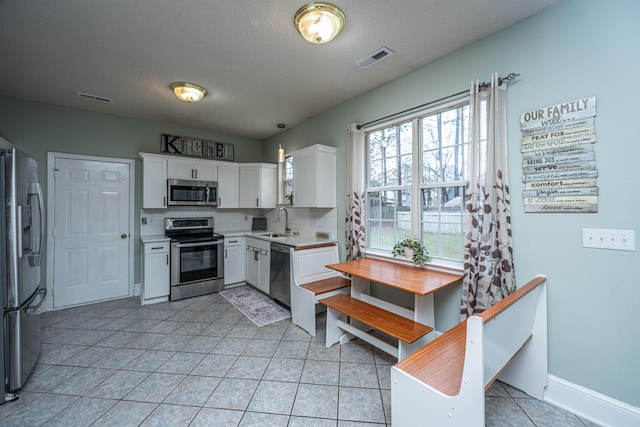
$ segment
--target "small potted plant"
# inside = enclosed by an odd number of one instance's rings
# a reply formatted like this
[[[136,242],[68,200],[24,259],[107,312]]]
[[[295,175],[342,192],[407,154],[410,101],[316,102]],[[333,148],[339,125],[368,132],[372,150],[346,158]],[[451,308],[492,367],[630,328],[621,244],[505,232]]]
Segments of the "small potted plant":
[[[428,255],[428,251],[420,242],[417,238],[407,238],[397,242],[392,249],[392,254],[394,257],[402,255],[416,263],[422,265],[430,261],[430,257]]]

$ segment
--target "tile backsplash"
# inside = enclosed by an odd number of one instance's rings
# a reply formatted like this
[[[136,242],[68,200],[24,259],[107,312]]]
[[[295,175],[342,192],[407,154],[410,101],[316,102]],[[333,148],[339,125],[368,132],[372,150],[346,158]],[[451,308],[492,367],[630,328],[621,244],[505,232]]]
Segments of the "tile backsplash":
[[[258,216],[265,216],[267,220],[267,227],[269,231],[284,232],[285,224],[285,215],[281,213],[278,221],[277,209],[241,209],[235,210],[185,207],[181,208],[174,207],[163,210],[149,210],[141,209],[140,214],[140,236],[164,235],[164,218],[169,217],[191,217],[210,216],[214,217],[215,231],[222,234],[226,231],[250,231],[253,217]],[[289,218],[289,225],[292,231],[304,236],[314,236],[317,231],[332,233],[333,238],[337,239],[337,209],[298,208],[292,207],[286,207]]]

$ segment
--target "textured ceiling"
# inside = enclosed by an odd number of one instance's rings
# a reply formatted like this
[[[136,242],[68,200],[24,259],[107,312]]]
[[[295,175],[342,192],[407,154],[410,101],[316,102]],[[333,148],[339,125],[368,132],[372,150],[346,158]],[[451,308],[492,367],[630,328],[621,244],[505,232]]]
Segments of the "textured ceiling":
[[[292,127],[310,117],[431,62],[479,39],[511,25],[559,0],[405,0],[394,2],[387,0],[333,0],[346,14],[347,26],[335,40],[323,45],[312,45],[300,37],[293,25],[294,14],[306,0],[0,0],[0,95],[125,116],[155,120],[262,140],[283,130],[276,128],[277,122]],[[168,86],[174,81],[189,81],[206,87],[210,94],[200,103],[184,103],[176,99]],[[383,46],[390,48],[396,54],[366,70],[356,67],[354,63]],[[76,91],[113,99],[109,104],[78,97]]]

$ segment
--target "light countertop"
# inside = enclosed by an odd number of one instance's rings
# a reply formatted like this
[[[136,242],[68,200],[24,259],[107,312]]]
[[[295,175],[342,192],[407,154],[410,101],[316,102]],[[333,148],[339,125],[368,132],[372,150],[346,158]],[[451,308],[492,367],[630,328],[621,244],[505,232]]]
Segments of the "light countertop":
[[[299,247],[312,246],[320,244],[333,243],[338,243],[337,239],[325,239],[317,238],[315,235],[311,236],[306,234],[304,235],[291,235],[280,237],[273,237],[265,236],[265,234],[282,234],[281,232],[265,230],[266,231],[249,231],[245,230],[237,231],[230,230],[218,232],[226,237],[250,237],[295,247]]]
[[[249,237],[282,244],[295,247],[299,247],[312,246],[320,244],[333,243],[337,243],[337,239],[323,239],[308,235],[291,235],[284,237],[271,237],[263,235],[265,234],[282,234],[274,231],[262,231],[232,230],[230,231],[218,232],[226,237]],[[170,240],[169,238],[163,235],[149,235],[140,237],[142,243],[165,242]]]
[[[140,236],[142,243],[165,242],[170,241],[170,239],[164,235],[149,235],[147,236]]]

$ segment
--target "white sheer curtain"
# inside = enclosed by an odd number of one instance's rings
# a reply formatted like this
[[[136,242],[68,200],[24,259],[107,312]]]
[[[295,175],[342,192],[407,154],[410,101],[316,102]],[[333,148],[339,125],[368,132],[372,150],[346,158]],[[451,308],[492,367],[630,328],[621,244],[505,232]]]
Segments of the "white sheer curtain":
[[[515,290],[515,275],[513,266],[509,186],[507,177],[506,80],[500,85],[498,74],[492,74],[491,85],[485,88],[477,82],[471,84],[470,97],[470,153],[469,180],[466,192],[466,238],[464,250],[464,274],[462,294],[461,315],[462,319],[484,310]]]
[[[347,185],[346,218],[345,232],[346,252],[346,259],[351,260],[364,257],[364,250],[366,243],[365,225],[366,221],[365,208],[366,199],[365,188],[365,139],[364,132],[357,128],[357,124],[350,124],[348,131]]]

